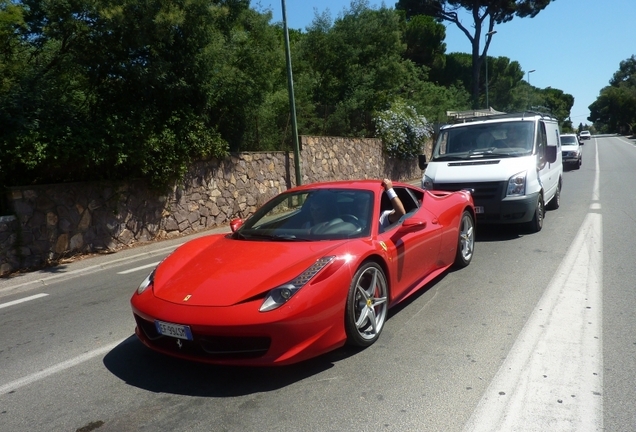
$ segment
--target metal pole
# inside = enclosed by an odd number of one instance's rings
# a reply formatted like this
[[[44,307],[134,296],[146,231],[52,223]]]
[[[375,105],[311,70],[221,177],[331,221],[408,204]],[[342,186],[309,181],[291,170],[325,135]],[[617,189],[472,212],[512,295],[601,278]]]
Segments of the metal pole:
[[[535,70],[531,70],[527,72],[528,80],[528,85],[529,85],[528,89],[527,100],[527,106],[529,110],[530,108],[530,92],[531,88],[530,81],[530,74],[534,72],[535,72]]]
[[[297,126],[295,103],[293,84],[293,79],[290,48],[288,28],[287,24],[285,0],[281,0],[282,8],[282,14],[284,30],[286,60],[288,83],[288,88],[290,107],[294,152],[295,165],[296,187],[302,184],[301,170],[300,151]]]
[[[485,51],[485,75],[486,97],[486,109],[490,110],[489,99],[489,94],[488,90],[489,86],[488,77],[488,61],[487,48]],[[495,34],[498,32],[493,30],[494,31],[487,32],[485,36],[486,40],[487,40],[488,36],[490,36]],[[486,45],[488,41],[485,41]]]

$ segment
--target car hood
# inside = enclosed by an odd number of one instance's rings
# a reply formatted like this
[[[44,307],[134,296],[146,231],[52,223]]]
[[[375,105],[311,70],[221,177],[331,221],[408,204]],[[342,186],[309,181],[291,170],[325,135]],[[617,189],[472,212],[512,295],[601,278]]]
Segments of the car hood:
[[[579,147],[578,145],[562,145],[562,151],[576,151],[580,148]]]
[[[225,235],[213,235],[191,241],[183,245],[161,263],[156,270],[153,287],[154,296],[170,302],[195,306],[230,306],[260,295],[279,285],[290,281],[309,267],[318,259],[328,254],[347,241],[293,242],[251,241],[233,239]]]

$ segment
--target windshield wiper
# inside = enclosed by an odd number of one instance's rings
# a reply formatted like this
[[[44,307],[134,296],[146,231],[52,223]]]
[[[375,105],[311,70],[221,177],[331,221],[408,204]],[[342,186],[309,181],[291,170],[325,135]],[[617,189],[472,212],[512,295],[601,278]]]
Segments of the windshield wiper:
[[[433,161],[454,161],[465,160],[466,158],[462,156],[441,156],[433,159]]]
[[[468,152],[468,156],[477,155],[482,155],[486,154],[491,155],[496,149],[497,151],[497,147],[489,147],[491,148],[476,149],[472,149]]]

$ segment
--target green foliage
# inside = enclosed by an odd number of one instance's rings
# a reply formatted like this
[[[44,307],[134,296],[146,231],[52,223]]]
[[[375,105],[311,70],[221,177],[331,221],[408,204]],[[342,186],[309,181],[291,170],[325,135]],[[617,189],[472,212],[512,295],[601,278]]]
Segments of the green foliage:
[[[377,135],[382,139],[385,152],[391,157],[402,159],[411,159],[422,153],[425,142],[431,135],[431,127],[425,117],[419,115],[414,107],[408,105],[402,101],[398,100],[393,103],[389,109],[377,113],[374,119],[376,126]]]
[[[280,23],[270,24],[272,12],[251,10],[249,0],[0,0],[0,186],[108,179],[143,178],[156,187],[164,187],[181,178],[193,161],[208,157],[223,157],[230,151],[290,150],[292,137],[283,30]],[[475,66],[473,54],[445,54],[445,27],[433,16],[418,16],[383,6],[372,10],[367,0],[355,0],[333,23],[328,13],[318,14],[307,31],[289,30],[298,128],[303,135],[368,136],[387,135],[387,152],[394,157],[412,157],[420,152],[427,119],[437,123],[446,121],[446,111],[470,108]],[[569,98],[558,91],[531,88],[524,80],[518,63],[504,57],[488,59],[490,104],[503,111],[535,104],[568,111]],[[620,95],[632,89],[630,68],[626,66],[613,78]],[[502,19],[493,3],[483,16]],[[527,10],[514,9],[515,16],[533,16]],[[604,96],[614,104],[619,95],[613,91]]]
[[[447,21],[452,23],[467,36],[471,44],[471,85],[473,101],[473,108],[479,108],[480,76],[483,62],[486,60],[489,41],[491,36],[487,36],[484,49],[480,53],[480,46],[483,36],[494,30],[495,25],[510,21],[516,16],[521,18],[526,17],[534,17],[553,0],[413,0],[398,0],[396,8],[405,12],[406,16],[410,19],[419,15],[431,16],[439,21]],[[473,19],[471,26],[473,29],[472,34],[469,28],[465,27],[457,11],[464,8]]]
[[[614,75],[610,81],[610,85],[602,89],[597,99],[589,106],[590,110],[590,116],[588,119],[594,123],[594,127],[602,132],[609,133],[619,133],[623,134],[636,133],[636,56],[631,56],[630,58],[620,63],[619,69]]]
[[[315,108],[315,116],[324,120],[314,124],[323,126],[319,133],[335,135],[369,136],[373,134],[373,126],[369,113],[387,107],[395,97],[404,93],[409,82],[417,81],[420,73],[412,62],[404,58],[406,47],[402,40],[403,19],[395,11],[384,7],[375,10],[369,9],[365,1],[351,3],[351,9],[330,25],[326,16],[319,16],[309,28],[301,48],[301,55],[306,61],[306,71],[311,74],[314,87],[311,95]]]

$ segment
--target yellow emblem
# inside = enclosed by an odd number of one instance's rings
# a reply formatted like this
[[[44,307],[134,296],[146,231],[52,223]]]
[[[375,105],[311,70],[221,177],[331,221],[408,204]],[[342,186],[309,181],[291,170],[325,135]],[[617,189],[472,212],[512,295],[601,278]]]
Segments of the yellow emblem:
[[[386,251],[388,250],[387,246],[386,245],[383,241],[381,241],[379,242],[381,247]]]
[[[183,300],[185,302],[187,302],[191,297],[191,295],[187,295]]]

